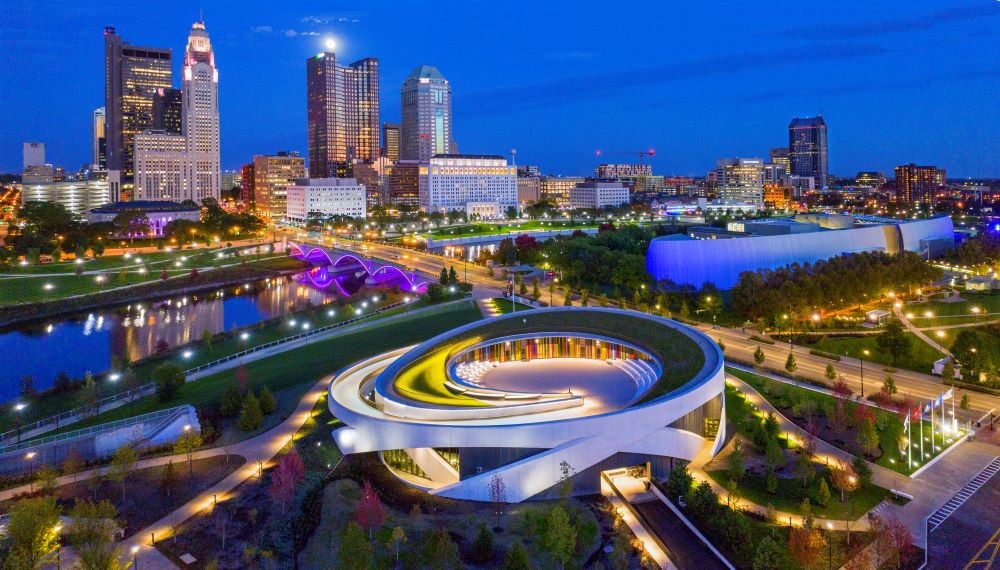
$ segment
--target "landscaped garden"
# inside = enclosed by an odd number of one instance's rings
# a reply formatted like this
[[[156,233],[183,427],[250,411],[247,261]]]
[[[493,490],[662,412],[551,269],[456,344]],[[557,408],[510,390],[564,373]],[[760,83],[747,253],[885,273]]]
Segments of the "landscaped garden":
[[[930,421],[912,420],[910,442],[906,440],[903,419],[906,416],[895,410],[914,410],[924,404],[903,399],[889,393],[879,396],[885,406],[895,408],[890,410],[861,403],[851,398],[852,394],[843,382],[834,382],[833,391],[840,397],[801,387],[734,368],[727,368],[727,372],[750,385],[785,416],[809,433],[855,456],[908,476],[965,434],[960,429],[958,434],[943,434],[939,426],[935,429],[933,447],[931,443]],[[879,382],[873,377],[873,385],[890,385]],[[907,452],[909,443],[912,462]],[[925,459],[920,459],[921,450]]]
[[[902,333],[910,347],[909,354],[903,358],[898,358],[894,364],[892,355],[879,349],[877,335],[851,336],[823,336],[805,344],[808,348],[840,356],[863,359],[866,364],[866,372],[870,369],[876,379],[882,376],[882,368],[888,367],[901,368],[929,374],[935,361],[943,358],[944,354],[932,347],[912,333]]]

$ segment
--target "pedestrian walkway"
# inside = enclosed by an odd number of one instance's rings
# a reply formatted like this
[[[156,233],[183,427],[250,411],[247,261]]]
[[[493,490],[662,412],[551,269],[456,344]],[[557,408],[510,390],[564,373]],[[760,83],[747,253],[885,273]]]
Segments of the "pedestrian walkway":
[[[899,306],[893,308],[895,316],[900,320],[904,327],[904,328],[916,335],[921,340],[932,347],[948,356],[952,356],[951,352],[946,348],[933,340],[920,329],[913,325],[903,312]]]

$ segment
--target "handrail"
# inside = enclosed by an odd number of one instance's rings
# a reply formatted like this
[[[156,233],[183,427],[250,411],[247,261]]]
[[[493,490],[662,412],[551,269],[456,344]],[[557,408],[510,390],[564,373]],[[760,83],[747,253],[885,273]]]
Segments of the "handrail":
[[[193,407],[189,405],[183,405],[110,422],[42,438],[28,441],[0,448],[0,455],[57,442],[106,431],[151,420],[177,415],[181,412],[193,411]]]

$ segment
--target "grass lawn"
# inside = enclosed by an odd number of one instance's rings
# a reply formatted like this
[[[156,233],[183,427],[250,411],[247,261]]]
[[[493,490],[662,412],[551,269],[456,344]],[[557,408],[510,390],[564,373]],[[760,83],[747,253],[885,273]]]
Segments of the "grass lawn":
[[[903,333],[910,339],[911,349],[911,356],[896,364],[892,365],[890,356],[877,350],[876,335],[871,335],[855,337],[823,337],[818,341],[806,347],[839,355],[846,355],[855,358],[863,357],[866,363],[875,363],[888,367],[902,368],[923,373],[930,373],[934,362],[945,355],[931,347],[912,333]],[[881,378],[881,374],[877,374],[879,367],[873,366],[876,378]],[[868,350],[868,355],[863,354],[862,350]],[[946,347],[949,343],[943,343]]]
[[[961,331],[971,331],[975,333],[979,341],[981,349],[982,356],[992,362],[1000,362],[1000,337],[990,331],[988,327],[984,326],[972,327],[956,329],[949,329],[929,330],[924,332],[930,337],[944,346],[949,347],[954,343],[957,336]]]
[[[944,326],[988,321],[1000,318],[1000,294],[966,292],[961,295],[966,300],[959,302],[930,302],[906,305],[903,310],[914,325],[921,328],[926,327]],[[928,311],[932,316],[928,317]]]
[[[256,392],[266,385],[274,393],[290,387],[300,387],[304,391],[320,378],[366,357],[425,340],[435,335],[481,318],[478,308],[470,302],[440,307],[440,311],[404,317],[402,321],[388,323],[379,322],[371,328],[312,343],[302,347],[246,364],[250,387]],[[190,404],[196,407],[216,404],[221,397],[230,381],[235,380],[235,368],[184,384],[174,400],[163,402],[154,396],[100,414],[47,435],[86,427],[184,404]]]
[[[829,468],[817,465],[816,474],[807,488],[803,487],[799,479],[780,479],[777,493],[771,494],[766,491],[765,479],[763,475],[747,473],[737,485],[737,494],[744,499],[762,505],[771,505],[778,511],[801,514],[801,503],[805,497],[810,498],[812,514],[818,518],[838,520],[854,520],[878,505],[888,494],[888,490],[874,485],[859,489],[849,495],[845,503],[840,502],[839,493],[829,478]],[[825,478],[832,496],[826,506],[819,505],[817,499],[820,483]],[[731,478],[728,470],[707,471],[710,477],[724,487],[728,487]]]
[[[85,271],[107,269],[100,275],[89,274],[77,275],[72,271],[52,271],[53,275],[35,275],[50,266],[35,266],[21,276],[7,274],[0,276],[0,305],[41,302],[95,293],[110,289],[160,281],[162,272],[165,268],[171,278],[188,276],[196,266],[201,273],[219,265],[239,264],[237,258],[227,257],[223,261],[205,252],[176,252],[172,253],[141,254],[126,261],[119,256],[116,262],[107,261],[103,258],[82,264]],[[258,260],[251,257],[245,257],[248,265],[263,263],[269,267],[288,259],[283,253]],[[150,256],[161,256],[161,260],[148,263]],[[134,262],[136,257],[142,258],[142,265]],[[57,264],[61,266],[75,266],[75,264]],[[181,256],[188,259],[182,262]]]
[[[502,315],[517,311],[520,311],[533,309],[533,307],[522,303],[514,302],[510,299],[500,297],[490,299],[489,301],[496,310]]]
[[[803,419],[794,415],[791,403],[809,398],[816,402],[816,423],[820,429],[819,437],[832,445],[856,456],[862,452],[855,440],[855,430],[849,427],[841,441],[829,429],[824,410],[833,408],[836,397],[778,381],[766,379],[755,374],[727,367],[728,373],[748,383],[787,417],[801,427],[805,424]],[[923,464],[919,459],[919,433],[922,424],[925,434],[925,447],[926,461],[931,459],[956,441],[954,436],[945,436],[939,432],[935,433],[935,450],[930,447],[930,421],[914,422],[911,432],[914,448],[913,467],[908,466],[906,453],[900,451],[898,442],[905,434],[902,421],[897,413],[869,406],[875,417],[882,455],[871,462],[908,476]],[[852,401],[846,403],[847,417],[852,417],[857,404]],[[731,399],[727,399],[727,413]]]
[[[533,332],[575,332],[607,335],[645,348],[660,361],[664,370],[658,382],[651,388],[642,401],[651,401],[687,383],[704,365],[704,356],[697,344],[679,332],[667,327],[652,326],[649,320],[640,316],[613,314],[578,309],[566,312],[542,311],[531,313],[526,323],[516,318],[487,320],[478,327],[453,338],[450,343],[422,357],[401,372],[396,381],[396,389],[416,399],[444,405],[477,405],[478,401],[464,396],[460,398],[443,386],[444,364],[450,356],[463,348],[484,340],[514,334]]]

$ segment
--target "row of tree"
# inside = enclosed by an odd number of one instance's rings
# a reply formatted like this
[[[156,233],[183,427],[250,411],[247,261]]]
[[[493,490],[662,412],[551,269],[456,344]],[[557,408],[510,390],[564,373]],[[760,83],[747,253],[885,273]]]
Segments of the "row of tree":
[[[862,252],[804,264],[796,263],[779,269],[742,272],[732,291],[732,306],[736,313],[749,320],[773,319],[782,314],[801,315],[811,313],[818,308],[822,310],[857,305],[879,298],[891,291],[904,291],[940,278],[942,271],[930,265],[914,253],[906,251],[893,256],[883,252]]]

